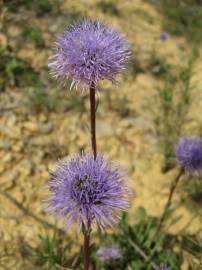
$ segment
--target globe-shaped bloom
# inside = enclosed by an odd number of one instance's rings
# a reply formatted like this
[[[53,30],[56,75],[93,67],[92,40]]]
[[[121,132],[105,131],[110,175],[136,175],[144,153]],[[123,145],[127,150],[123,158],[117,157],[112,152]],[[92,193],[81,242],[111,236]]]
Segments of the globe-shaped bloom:
[[[99,153],[95,160],[92,154],[84,154],[80,155],[77,155],[68,160],[69,159],[60,160],[55,171],[51,171],[51,179],[49,182],[49,187],[51,194],[49,198],[48,197],[49,206],[47,210],[63,218],[68,228],[75,219],[78,223],[78,228],[80,228],[82,224],[83,224],[87,230],[93,223],[97,223],[101,230],[103,230],[105,226],[113,226],[120,218],[120,214],[122,210],[127,210],[130,206],[130,197],[132,194],[131,188],[127,187],[127,178],[123,172],[117,164],[107,159]]]
[[[68,28],[63,35],[58,38],[55,52],[49,64],[49,66],[56,78],[60,79],[64,84],[68,78],[72,80],[72,86],[80,83],[86,86],[97,86],[98,82],[105,79],[115,82],[115,76],[123,70],[130,57],[129,43],[127,41],[124,35],[117,30],[113,28],[108,27],[104,24],[98,21],[93,21],[88,18],[78,22]]]
[[[97,251],[97,255],[101,261],[115,260],[118,259],[122,258],[122,254],[121,249],[116,246],[111,246],[109,247],[102,247]]]
[[[169,34],[166,32],[161,32],[160,35],[160,39],[161,41],[165,41],[169,39]]]
[[[177,160],[179,163],[186,171],[191,172],[198,171],[202,169],[202,144],[200,139],[193,137],[189,137],[185,138],[181,138],[178,143],[175,147],[175,151]]]
[[[172,269],[165,264],[162,264],[159,266],[154,267],[154,270],[170,270]]]

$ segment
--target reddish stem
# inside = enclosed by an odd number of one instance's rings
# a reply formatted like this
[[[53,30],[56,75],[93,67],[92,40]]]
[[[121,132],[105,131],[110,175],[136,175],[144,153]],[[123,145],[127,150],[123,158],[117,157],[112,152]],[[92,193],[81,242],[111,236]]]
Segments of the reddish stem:
[[[178,183],[180,179],[184,172],[184,170],[182,167],[181,169],[175,178],[171,186],[168,199],[166,204],[162,215],[159,223],[159,224],[157,232],[158,231],[160,230],[165,219],[169,208],[171,204],[174,193],[176,189]]]
[[[95,160],[96,158],[97,153],[96,138],[96,107],[95,90],[96,92],[94,83],[92,83],[90,87],[90,114],[91,130],[91,137],[92,149],[94,157]]]
[[[85,233],[84,236],[84,270],[89,270],[89,265],[90,261],[89,263],[90,248],[90,235],[89,233]]]
[[[94,83],[92,83],[90,87],[90,115],[91,133],[91,138],[92,150],[94,157],[95,160],[96,158],[97,153],[96,138],[96,102],[95,93],[96,91]],[[90,259],[90,235],[89,231],[86,231],[84,234],[84,245],[83,249],[84,255],[84,270],[89,270]]]

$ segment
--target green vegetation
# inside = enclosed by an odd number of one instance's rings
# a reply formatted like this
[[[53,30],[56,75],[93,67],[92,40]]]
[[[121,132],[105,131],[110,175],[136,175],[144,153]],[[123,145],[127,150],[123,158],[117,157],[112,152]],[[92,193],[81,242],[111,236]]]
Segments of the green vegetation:
[[[133,52],[133,56],[129,64],[128,70],[129,68],[129,72],[133,77],[137,76],[137,74],[145,72],[144,71],[144,70],[141,66],[140,60],[138,59],[137,52]],[[126,79],[126,75],[124,74],[123,73],[124,79]]]
[[[159,265],[162,261],[169,264],[174,270],[180,269],[180,264],[181,262],[178,254],[173,252],[173,248],[177,241],[174,237],[161,233],[157,235],[157,219],[148,216],[144,208],[140,208],[137,213],[138,223],[135,225],[129,225],[128,216],[124,214],[118,228],[117,233],[107,234],[97,234],[98,243],[91,244],[91,259],[92,269],[109,270],[115,269],[120,270],[126,269],[131,270],[151,270],[153,265]],[[32,262],[37,266],[42,266],[39,269],[49,270],[47,269],[64,269],[61,267],[69,267],[72,269],[82,270],[82,249],[74,255],[74,252],[69,254],[75,243],[66,240],[59,237],[59,235],[53,235],[53,237],[44,237],[40,236],[40,244],[36,249],[29,253]],[[97,257],[96,253],[100,246],[99,242],[104,246],[116,245],[120,248],[123,254],[122,258],[118,260],[113,260],[102,262]]]
[[[29,95],[29,103],[32,109],[39,111],[43,110],[48,111],[53,110],[53,111],[57,109],[60,103],[60,98],[58,92],[47,93],[42,87],[34,87],[31,91]]]
[[[55,233],[51,237],[47,235],[48,236],[39,236],[41,244],[40,245],[37,250],[33,254],[36,260],[36,265],[44,266],[42,267],[45,269],[58,269],[55,267],[60,266],[68,266],[67,263],[68,261],[67,256],[67,252],[69,248],[70,250],[70,243],[68,243],[68,242],[64,244],[61,237],[57,236],[55,231]]]
[[[173,244],[174,246],[176,240],[170,236],[167,236],[162,233],[157,235],[157,223],[158,221],[154,218],[148,216],[144,208],[140,207],[137,214],[138,222],[136,225],[129,225],[128,219],[127,215],[124,215],[121,221],[116,235],[111,234],[111,240],[108,236],[107,242],[108,241],[111,241],[120,247],[123,251],[123,259],[119,262],[110,262],[110,264],[104,264],[104,269],[108,270],[111,269],[115,269],[120,270],[124,269],[139,270],[143,270],[152,269],[152,265],[158,264],[162,262],[162,261],[170,265],[174,269],[179,269],[180,264],[180,260],[178,256],[172,250]],[[106,239],[107,237],[105,234],[102,240]]]
[[[187,258],[189,262],[191,267],[190,269],[197,270],[198,270],[202,269],[202,240],[200,236],[196,235],[183,235],[182,238],[182,245],[184,248],[185,253],[186,251]]]
[[[102,0],[97,3],[99,4],[97,4],[100,9],[105,13],[110,13],[108,14],[119,16],[120,14],[120,13],[116,5],[116,1],[114,0]]]
[[[112,92],[107,89],[107,91],[105,93],[106,103],[108,108],[110,108],[110,110],[114,111],[119,114],[119,116],[123,118],[128,116],[132,113],[129,107],[129,105],[130,101],[128,97],[124,94],[121,95],[116,97],[116,102],[114,102],[114,101],[111,94],[109,93]]]
[[[25,27],[23,30],[22,36],[26,41],[34,43],[35,45],[40,47],[44,45],[44,43],[43,39],[42,34],[39,28],[35,27]]]
[[[166,73],[166,77],[164,82],[162,86],[157,89],[157,98],[158,114],[155,119],[156,128],[160,139],[163,150],[165,160],[163,168],[165,172],[174,166],[175,162],[174,161],[173,145],[177,142],[178,137],[181,135],[182,131],[183,124],[185,123],[187,115],[191,101],[191,91],[193,87],[191,84],[191,80],[193,73],[193,69],[194,57],[191,57],[189,61],[187,66],[183,67],[178,67],[174,73],[178,75],[173,76],[171,67],[170,72]]]
[[[6,85],[15,86],[20,86],[31,85],[36,79],[38,75],[33,69],[26,61],[19,58],[15,56],[15,55],[9,48],[6,50],[2,49],[0,52],[1,63],[0,64],[0,89],[1,91],[5,89]]]
[[[39,15],[39,16],[49,12],[52,11],[52,4],[50,0],[31,0],[33,1],[27,0],[5,0],[5,5],[8,9],[9,11],[14,12],[18,10],[20,8],[25,7],[23,8],[33,9],[35,10],[37,15]]]
[[[29,245],[30,244],[26,242],[22,239],[20,239],[19,246],[19,251],[21,256],[27,261],[31,268],[29,269],[33,269],[32,266],[34,266],[34,269],[41,270],[49,270],[64,269],[59,267],[67,267],[70,258],[69,253],[71,249],[71,242],[67,241],[65,243],[64,238],[63,236],[62,238],[61,232],[56,229],[55,229],[53,233],[48,235],[48,234],[44,236],[43,235],[39,235],[39,243],[38,247],[34,248]],[[69,268],[64,268],[67,269]]]
[[[202,41],[202,36],[201,32],[202,26],[202,5],[200,0],[161,0],[163,1],[155,0],[145,0],[154,5],[164,16],[164,29],[174,35],[179,36],[185,36],[189,42],[197,42]]]
[[[196,178],[188,179],[182,183],[182,187],[183,193],[181,200],[181,203],[189,209],[189,211],[193,213],[194,215],[200,217],[202,220],[202,212],[201,208],[202,204],[202,181],[201,177],[194,177]]]
[[[60,89],[52,89],[46,90],[47,86],[46,89],[41,82],[41,84],[39,83],[38,87],[37,85],[30,89],[30,91],[28,97],[28,102],[31,109],[37,113],[39,111],[46,111],[44,112],[53,111],[58,111],[62,112],[72,110],[76,110],[81,113],[85,112],[86,108],[85,107],[85,100],[84,98],[79,96],[69,95],[68,98],[63,98],[67,96],[67,93],[63,91]]]
[[[182,262],[181,259],[181,252],[186,252],[186,255],[194,269],[199,269],[202,249],[202,240],[196,235],[184,235],[183,233],[177,237],[166,234],[162,232],[157,232],[158,219],[148,216],[145,209],[140,207],[137,213],[137,218],[138,222],[134,225],[129,225],[128,215],[124,214],[116,232],[117,233],[105,234],[96,234],[97,241],[91,245],[91,265],[93,270],[113,270],[111,269],[121,270],[125,269],[130,270],[152,270],[154,265],[158,265],[163,262],[168,264],[174,270],[179,270]],[[25,255],[33,262],[35,266],[40,266],[40,269],[44,270],[53,269],[62,269],[65,267],[70,267],[70,269],[75,269],[82,270],[83,259],[82,256],[82,249],[75,254],[72,251],[72,247],[76,244],[63,238],[58,234],[54,233],[52,237],[48,236],[40,236],[40,245],[35,249],[30,249],[29,253]],[[101,247],[99,243],[102,243],[102,246],[109,246],[113,245],[117,246],[121,249],[123,257],[117,260],[103,261],[105,262],[100,261],[96,254],[97,250]],[[181,251],[174,251],[175,246],[181,247]]]
[[[185,191],[186,191],[189,198],[196,204],[198,204],[199,208],[202,204],[202,182],[200,178],[194,178],[196,179],[192,179],[185,182],[183,187]]]
[[[165,59],[160,58],[158,55],[156,50],[154,50],[151,55],[150,62],[149,64],[151,69],[151,72],[154,76],[159,77],[165,78],[169,73],[171,68],[171,65],[167,63],[166,63]]]

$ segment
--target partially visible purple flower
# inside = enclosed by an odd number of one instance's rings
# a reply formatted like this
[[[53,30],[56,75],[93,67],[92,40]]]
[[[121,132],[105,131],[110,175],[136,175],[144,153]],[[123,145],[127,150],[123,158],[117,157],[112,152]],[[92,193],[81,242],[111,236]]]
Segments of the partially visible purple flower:
[[[52,193],[48,200],[49,204],[48,211],[56,214],[65,221],[67,228],[71,225],[73,221],[77,220],[79,230],[82,224],[88,229],[95,222],[97,223],[101,230],[103,230],[105,226],[113,226],[120,218],[120,213],[130,207],[130,195],[132,195],[132,190],[126,186],[127,178],[123,172],[117,164],[105,158],[101,154],[97,154],[96,161],[91,154],[83,154],[81,155],[76,155],[69,160],[65,159],[58,162],[57,169],[51,172],[51,179],[49,183],[49,188]]]
[[[116,246],[112,246],[110,247],[104,247],[100,248],[97,252],[97,255],[101,261],[113,260],[122,258],[122,253],[120,249]]]
[[[93,21],[89,19],[84,19],[71,26],[65,31],[63,35],[58,38],[57,43],[57,47],[49,65],[54,75],[65,83],[68,78],[72,79],[72,86],[77,85],[81,83],[85,86],[90,86],[92,85],[97,86],[98,82],[105,79],[115,82],[115,76],[123,70],[130,57],[130,47],[124,35],[115,29],[108,27],[104,24],[98,21]]]
[[[159,266],[154,267],[154,270],[170,270],[172,269],[165,264],[162,264]]]
[[[169,39],[169,34],[166,32],[161,32],[160,35],[160,39],[161,41],[165,41]]]
[[[185,138],[181,138],[179,141],[177,145],[175,145],[175,151],[176,157],[179,163],[186,171],[191,172],[198,171],[202,169],[202,143],[200,139],[198,138],[192,137],[189,137]]]

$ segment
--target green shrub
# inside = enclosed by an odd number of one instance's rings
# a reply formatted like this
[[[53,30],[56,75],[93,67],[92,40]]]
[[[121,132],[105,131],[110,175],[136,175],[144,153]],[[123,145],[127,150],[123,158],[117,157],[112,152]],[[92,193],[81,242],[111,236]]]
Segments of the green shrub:
[[[200,1],[194,0],[164,0],[160,1],[156,0],[146,0],[150,3],[154,4],[159,11],[163,12],[164,18],[163,25],[165,30],[177,36],[185,36],[189,42],[195,42],[202,41],[201,28],[202,30],[202,6]]]

